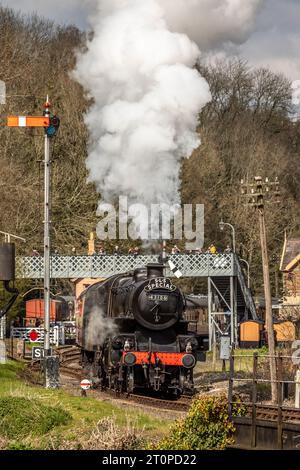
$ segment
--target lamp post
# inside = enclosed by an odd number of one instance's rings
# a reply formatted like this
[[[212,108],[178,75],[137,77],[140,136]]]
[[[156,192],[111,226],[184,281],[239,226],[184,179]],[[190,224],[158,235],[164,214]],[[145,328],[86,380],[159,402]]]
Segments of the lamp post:
[[[231,228],[232,234],[232,245],[233,253],[237,252],[236,251],[236,245],[235,230],[234,226],[232,224],[224,222],[222,219],[219,223],[219,227],[221,231],[224,231],[225,227],[225,226],[229,226]]]
[[[250,266],[248,262],[244,259],[240,258],[240,261],[244,262],[246,264],[247,268],[247,286],[249,290],[251,285],[250,280]]]

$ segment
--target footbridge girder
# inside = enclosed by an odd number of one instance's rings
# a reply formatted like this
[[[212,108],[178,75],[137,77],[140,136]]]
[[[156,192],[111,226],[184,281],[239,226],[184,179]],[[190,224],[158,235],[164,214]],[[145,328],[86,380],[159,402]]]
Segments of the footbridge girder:
[[[103,255],[81,256],[53,256],[51,258],[51,278],[54,279],[64,278],[68,279],[77,278],[101,278],[110,276],[114,274],[131,271],[137,268],[159,260],[158,255]],[[167,258],[172,260],[181,272],[184,277],[235,276],[236,272],[236,266],[235,257],[232,253],[215,255],[207,253],[202,254],[183,254],[171,255]],[[43,257],[35,256],[29,257],[21,257],[17,258],[17,278],[25,278],[38,279],[43,278],[44,261]],[[167,275],[173,278],[173,274],[170,270]]]

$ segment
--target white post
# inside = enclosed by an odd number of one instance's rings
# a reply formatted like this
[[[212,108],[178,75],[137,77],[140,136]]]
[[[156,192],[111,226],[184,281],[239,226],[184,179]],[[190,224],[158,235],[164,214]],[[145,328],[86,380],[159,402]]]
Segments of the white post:
[[[5,364],[6,362],[6,345],[4,340],[0,339],[0,364]]]
[[[0,340],[2,340],[4,341],[6,337],[6,315],[4,315],[0,320]]]
[[[49,355],[50,345],[50,140],[47,134],[45,134],[45,150],[44,173],[44,246],[44,326],[45,332],[44,343],[45,357]]]
[[[300,370],[297,370],[295,380],[296,384],[295,391],[295,408],[300,408]]]
[[[61,345],[65,345],[65,329],[64,325],[61,325],[59,328],[60,333],[59,336],[59,342]]]
[[[57,347],[59,344],[59,328],[58,326],[54,326],[53,329],[53,342]]]
[[[58,382],[59,366],[56,357],[51,357],[50,340],[50,255],[51,243],[50,239],[51,217],[51,168],[50,145],[50,138],[47,132],[45,132],[45,148],[44,171],[44,357],[45,379],[45,388],[55,388],[59,385]],[[47,101],[45,107],[45,116],[50,117],[50,105],[47,95]]]

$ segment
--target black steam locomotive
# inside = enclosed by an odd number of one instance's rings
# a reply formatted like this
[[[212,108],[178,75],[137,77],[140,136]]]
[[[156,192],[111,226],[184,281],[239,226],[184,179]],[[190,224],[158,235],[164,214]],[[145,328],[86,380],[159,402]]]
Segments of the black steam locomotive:
[[[131,273],[115,275],[88,288],[78,299],[77,312],[77,343],[81,347],[83,366],[88,369],[94,382],[102,388],[110,388],[120,392],[130,393],[138,388],[151,390],[165,394],[179,395],[193,389],[193,370],[198,360],[205,360],[207,338],[188,331],[188,322],[184,320],[184,314],[186,299],[182,292],[164,274],[164,265],[152,264],[144,268],[140,268]]]

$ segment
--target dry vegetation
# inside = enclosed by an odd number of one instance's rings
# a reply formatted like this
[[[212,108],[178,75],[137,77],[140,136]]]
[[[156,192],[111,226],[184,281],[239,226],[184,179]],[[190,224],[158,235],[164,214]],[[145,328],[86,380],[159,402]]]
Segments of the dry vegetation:
[[[252,268],[252,285],[259,290],[261,286],[260,269],[261,264],[257,218],[255,212],[244,206],[240,191],[240,179],[260,175],[272,179],[279,177],[281,184],[281,203],[269,205],[267,211],[268,236],[272,271],[277,269],[285,231],[290,235],[299,233],[299,195],[297,189],[299,178],[299,123],[295,123],[291,118],[291,96],[290,83],[283,75],[276,75],[265,69],[250,69],[247,63],[241,60],[234,60],[230,62],[221,62],[209,67],[201,67],[201,72],[210,83],[213,99],[202,113],[200,131],[202,138],[202,145],[184,164],[182,174],[182,186],[183,202],[205,203],[206,241],[213,240],[221,247],[230,239],[224,240],[224,235],[218,231],[218,223],[221,218],[234,224],[237,232],[237,248],[242,257],[249,261]]]
[[[53,233],[54,247],[68,252],[74,244],[79,249],[84,241],[89,230],[95,227],[95,215],[97,198],[93,187],[87,183],[87,174],[84,163],[87,150],[87,137],[82,115],[87,105],[81,87],[71,79],[70,72],[74,66],[74,51],[82,44],[83,35],[74,27],[59,27],[36,17],[26,18],[17,15],[10,10],[0,8],[0,39],[1,43],[0,60],[1,79],[7,84],[7,105],[2,107],[2,114],[37,115],[43,112],[42,106],[48,92],[54,105],[52,110],[61,117],[61,129],[54,143],[53,160]],[[29,252],[33,246],[41,249],[42,239],[42,224],[43,168],[39,162],[43,157],[43,145],[42,132],[38,130],[13,130],[2,127],[0,143],[1,154],[0,183],[1,207],[0,226],[10,231],[25,235],[28,241],[27,248]]]
[[[213,99],[200,116],[202,145],[189,160],[184,160],[182,171],[182,197],[184,203],[204,203],[206,215],[206,244],[215,241],[220,247],[229,242],[228,234],[222,236],[217,227],[221,217],[236,225],[239,252],[251,263],[256,288],[261,289],[261,279],[256,275],[260,270],[260,258],[258,232],[255,215],[243,207],[239,191],[239,182],[242,177],[258,174],[272,178],[279,176],[282,188],[282,204],[269,206],[267,218],[272,267],[276,267],[285,229],[295,235],[298,231],[300,196],[297,188],[300,174],[299,155],[299,124],[292,121],[289,116],[291,103],[290,83],[286,78],[264,69],[252,70],[241,59],[228,62],[221,62],[209,67],[201,65],[200,70],[210,83]],[[61,129],[54,143],[53,188],[53,244],[59,251],[68,253],[73,245],[80,251],[85,251],[87,233],[96,226],[97,195],[93,186],[87,183],[87,173],[84,162],[87,154],[87,133],[83,120],[83,114],[88,104],[81,87],[69,75],[75,63],[75,51],[84,44],[84,35],[74,27],[58,27],[37,17],[25,18],[1,7],[0,12],[0,77],[7,85],[7,105],[2,107],[2,114],[39,114],[46,94],[50,94],[55,110],[61,118]],[[33,246],[42,249],[42,169],[39,162],[43,154],[43,141],[40,131],[9,130],[3,126],[0,130],[1,165],[0,170],[0,227],[23,235],[28,239],[27,254]]]

